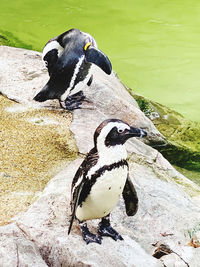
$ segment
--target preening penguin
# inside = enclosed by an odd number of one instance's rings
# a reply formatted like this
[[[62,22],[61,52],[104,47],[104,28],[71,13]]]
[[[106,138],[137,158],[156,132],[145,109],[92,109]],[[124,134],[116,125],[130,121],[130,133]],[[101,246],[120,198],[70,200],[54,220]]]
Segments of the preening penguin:
[[[56,37],[55,37],[48,41],[44,48],[42,57],[48,70],[50,78],[46,85],[43,88],[34,98],[34,100],[41,102],[51,99],[57,99],[61,102],[65,102],[65,108],[69,110],[80,108],[82,100],[85,98],[82,91],[86,84],[90,85],[92,81],[91,65],[94,64],[101,68],[107,75],[111,74],[112,68],[111,64],[107,56],[97,48],[96,42],[92,36],[77,29],[71,29]]]
[[[132,127],[120,120],[116,119],[109,119],[104,121],[99,125],[94,134],[94,146],[88,154],[75,174],[72,184],[72,189],[71,208],[72,212],[68,234],[70,233],[73,222],[75,218],[78,220],[82,231],[82,236],[86,243],[95,242],[101,244],[102,236],[109,236],[115,240],[123,240],[122,236],[110,226],[109,214],[117,204],[122,193],[125,202],[126,212],[128,216],[132,216],[137,212],[138,204],[138,200],[136,192],[128,174],[129,173],[127,160],[127,153],[124,144],[130,137],[143,137],[148,134],[142,129]],[[98,228],[98,236],[90,232],[85,221],[100,218],[102,218]]]

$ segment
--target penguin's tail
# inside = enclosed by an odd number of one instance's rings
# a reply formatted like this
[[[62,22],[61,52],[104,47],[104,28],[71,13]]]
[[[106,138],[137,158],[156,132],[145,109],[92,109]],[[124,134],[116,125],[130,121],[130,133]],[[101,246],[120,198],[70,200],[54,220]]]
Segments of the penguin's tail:
[[[48,84],[46,85],[45,85],[41,91],[32,99],[39,102],[43,102],[49,99],[52,99],[52,97],[51,97]]]

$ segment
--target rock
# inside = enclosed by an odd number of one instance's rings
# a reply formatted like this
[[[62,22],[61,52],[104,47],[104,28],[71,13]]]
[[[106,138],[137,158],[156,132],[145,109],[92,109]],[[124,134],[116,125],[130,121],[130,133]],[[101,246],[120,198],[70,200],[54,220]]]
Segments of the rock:
[[[130,160],[130,174],[136,187],[140,203],[138,213],[133,217],[126,217],[122,198],[117,208],[112,213],[112,225],[124,236],[124,241],[120,241],[116,242],[109,238],[104,237],[102,245],[94,244],[85,245],[82,239],[80,231],[75,224],[69,236],[67,234],[69,223],[70,205],[70,192],[71,182],[75,172],[83,159],[78,159],[72,163],[65,169],[49,182],[42,195],[31,207],[26,213],[17,220],[17,225],[26,236],[36,244],[43,258],[50,266],[85,266],[89,264],[93,266],[162,266],[159,260],[150,256],[157,249],[152,245],[157,243],[166,244],[175,252],[171,253],[181,255],[175,260],[184,266],[184,262],[181,258],[190,264],[190,262],[196,262],[195,258],[199,255],[197,250],[188,246],[190,238],[187,230],[194,226],[196,222],[200,220],[200,208],[193,203],[190,197],[186,194],[172,181],[173,177],[165,170],[162,177],[158,178],[160,174],[155,163],[145,167],[137,162],[138,158],[133,161],[133,157]],[[89,225],[94,231],[97,226],[97,221],[89,221]],[[165,256],[165,261],[170,261],[167,257],[172,258],[171,254]],[[89,248],[93,253],[88,253]]]
[[[79,139],[83,136],[85,130],[87,127],[87,134],[86,138],[89,140],[93,140],[93,132],[97,127],[104,119],[111,118],[116,118],[121,119],[126,121],[133,126],[138,127],[145,129],[148,133],[148,135],[146,139],[146,143],[153,145],[166,145],[166,140],[163,135],[160,134],[153,124],[140,110],[136,102],[130,95],[113,72],[111,76],[107,75],[98,69],[97,67],[93,66],[94,77],[94,81],[91,86],[86,88],[84,92],[86,96],[88,101],[83,104],[83,109],[79,109],[74,111],[74,119],[71,128],[75,136],[76,141],[79,147],[80,152],[86,153],[91,144],[84,143],[84,148],[82,144],[83,143],[79,143]],[[90,112],[87,112],[89,108]]]
[[[104,238],[102,245],[94,244],[86,245],[82,240],[81,234],[76,225],[72,227],[72,232],[68,237],[67,232],[69,224],[70,206],[69,208],[71,182],[78,167],[83,159],[78,159],[70,164],[70,165],[53,179],[49,183],[45,189],[42,196],[33,204],[27,213],[17,220],[17,225],[27,237],[27,238],[35,243],[39,249],[43,258],[50,266],[89,266],[142,266],[146,266],[162,266],[159,261],[153,258],[145,252],[145,250],[135,241],[126,235],[124,236],[125,242],[116,242],[108,238]],[[117,227],[124,233],[121,225]],[[90,225],[92,228],[92,221]]]
[[[11,225],[1,227],[0,230],[0,266],[3,267],[19,266],[40,267],[47,267],[47,265],[43,259],[42,258],[38,249],[33,242],[27,239],[22,232],[16,225],[17,224],[9,224]]]
[[[104,236],[102,245],[94,244],[86,245],[82,239],[78,225],[74,224],[71,233],[67,236],[70,214],[70,190],[73,177],[83,158],[71,159],[71,163],[53,178],[49,182],[38,198],[30,207],[28,211],[13,218],[11,224],[0,227],[0,234],[2,267],[6,266],[11,247],[13,256],[9,262],[10,266],[19,266],[19,258],[21,266],[29,266],[29,258],[37,266],[134,266],[138,267],[143,266],[192,266],[196,267],[200,260],[199,247],[193,246],[193,239],[198,245],[200,214],[200,188],[177,171],[171,165],[158,151],[147,145],[148,144],[161,145],[166,144],[166,140],[149,119],[139,110],[136,102],[131,97],[115,75],[107,76],[94,67],[94,82],[90,88],[86,88],[85,93],[87,98],[82,109],[74,111],[71,127],[74,134],[79,152],[86,154],[93,145],[92,139],[94,130],[103,119],[111,117],[121,118],[138,127],[146,128],[149,137],[146,145],[139,139],[134,139],[126,144],[129,154],[130,176],[135,186],[139,199],[139,209],[135,217],[127,217],[122,198],[112,214],[111,219],[112,226],[124,237],[124,241],[116,241]],[[32,109],[39,108],[39,112],[46,109],[52,111],[59,110],[57,101],[34,104],[31,100],[34,94],[39,91],[46,81],[47,74],[41,70],[41,64],[36,52],[4,47],[0,47],[0,57],[4,59],[4,63],[0,63],[1,71],[7,61],[9,68],[5,67],[5,75],[0,76],[3,85],[1,89],[2,93]],[[37,115],[34,120],[29,118],[29,122],[34,125],[41,124],[41,127],[46,127],[46,123],[54,121],[52,117],[48,120]],[[99,220],[89,222],[89,227],[95,232]],[[12,175],[7,176],[7,172],[3,171],[0,177],[11,179]],[[15,105],[18,110],[24,109],[24,105]],[[62,128],[59,123],[55,125],[58,131]],[[60,142],[58,134],[56,138],[59,147]],[[26,74],[23,73],[23,67],[26,67]],[[17,250],[19,240],[21,244]]]

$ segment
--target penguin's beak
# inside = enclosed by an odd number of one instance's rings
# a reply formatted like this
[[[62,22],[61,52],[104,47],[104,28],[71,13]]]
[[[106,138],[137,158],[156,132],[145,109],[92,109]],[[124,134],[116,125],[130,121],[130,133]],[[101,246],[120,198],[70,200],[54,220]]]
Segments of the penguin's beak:
[[[131,126],[128,134],[130,137],[138,137],[142,138],[147,136],[147,132],[142,129],[138,128],[135,128]]]

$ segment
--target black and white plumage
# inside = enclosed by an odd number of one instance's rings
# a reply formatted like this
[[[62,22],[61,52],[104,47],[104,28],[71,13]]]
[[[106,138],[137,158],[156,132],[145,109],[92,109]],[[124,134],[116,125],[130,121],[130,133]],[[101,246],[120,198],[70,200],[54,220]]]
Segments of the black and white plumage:
[[[94,146],[88,154],[76,173],[72,183],[72,197],[71,204],[72,214],[68,233],[70,233],[73,222],[75,218],[79,221],[81,227],[83,238],[87,244],[91,242],[96,242],[101,244],[101,240],[104,235],[112,237],[114,240],[121,239],[124,239],[110,226],[109,215],[118,202],[122,193],[125,202],[126,212],[128,216],[132,216],[137,212],[138,200],[136,192],[128,174],[127,152],[124,144],[130,137],[143,137],[147,135],[145,131],[141,129],[132,127],[120,120],[116,119],[110,119],[104,121],[99,125],[94,134]],[[92,234],[88,229],[85,221],[98,218],[102,218],[98,230],[98,235]]]
[[[46,85],[43,88],[34,98],[34,100],[41,102],[51,99],[57,99],[61,102],[65,102],[66,109],[72,110],[76,108],[80,108],[81,101],[85,98],[82,91],[86,84],[90,85],[92,81],[91,65],[94,64],[101,68],[106,74],[111,74],[112,68],[111,64],[107,56],[97,48],[97,44],[93,37],[89,34],[76,29],[71,29],[56,37],[55,37],[48,41],[44,48],[42,57],[48,70],[50,78]]]

